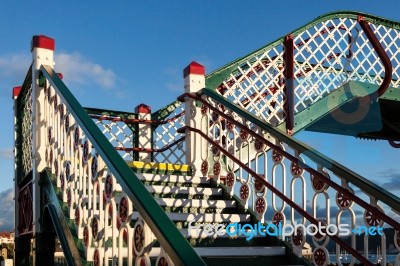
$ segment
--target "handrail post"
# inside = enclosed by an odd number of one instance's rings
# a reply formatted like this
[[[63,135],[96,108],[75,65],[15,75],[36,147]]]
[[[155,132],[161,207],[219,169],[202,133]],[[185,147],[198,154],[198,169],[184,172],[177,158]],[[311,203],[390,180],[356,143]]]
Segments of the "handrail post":
[[[150,150],[153,148],[152,141],[152,129],[151,124],[147,123],[137,123],[135,127],[136,127],[135,142],[135,146],[138,148]],[[146,105],[142,103],[135,107],[135,112],[139,120],[151,120],[151,107]],[[153,160],[153,154],[148,152],[135,152],[134,157],[135,161],[150,162]]]
[[[284,108],[286,112],[286,128],[289,135],[293,135],[294,121],[294,42],[292,34],[285,36],[284,47],[284,68],[285,84],[284,91],[285,99]]]
[[[188,131],[185,133],[186,145],[186,160],[187,164],[191,167],[193,176],[197,176],[201,175],[201,140],[199,136]],[[184,69],[184,83],[185,93],[195,93],[199,91],[205,87],[205,68],[201,65],[196,62],[193,62]],[[198,107],[196,109],[196,102],[194,99],[186,98],[185,101],[185,125],[188,126],[202,130],[201,129],[201,114]]]
[[[54,65],[54,54],[55,40],[46,36],[41,35],[39,36],[33,36],[31,48],[32,56],[32,117],[32,149],[33,161],[32,174],[33,184],[32,199],[33,209],[33,230],[35,251],[33,255],[33,265],[37,265],[40,260],[40,256],[47,256],[40,251],[40,247],[46,245],[47,240],[45,235],[41,234],[43,224],[40,224],[41,212],[41,200],[39,180],[40,180],[40,173],[45,169],[46,165],[45,156],[46,142],[45,111],[45,92],[42,84],[39,84],[40,69],[41,65]]]

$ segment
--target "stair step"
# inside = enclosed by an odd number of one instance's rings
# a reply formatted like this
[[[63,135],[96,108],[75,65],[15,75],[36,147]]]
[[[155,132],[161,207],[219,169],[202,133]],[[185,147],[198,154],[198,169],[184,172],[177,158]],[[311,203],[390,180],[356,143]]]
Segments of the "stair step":
[[[281,246],[266,246],[262,247],[209,247],[211,248],[205,247],[195,247],[194,249],[200,257],[244,257],[267,256],[281,256],[285,255],[285,247]],[[150,253],[150,257],[154,257],[158,256],[160,252],[160,248],[153,247]]]
[[[136,175],[140,180],[150,182],[172,183],[187,183],[194,184],[209,185],[210,183],[210,179],[206,177],[200,177],[196,176],[194,177],[190,176],[172,175],[165,175],[146,173],[137,173]]]
[[[146,186],[147,190],[151,193],[164,194],[180,194],[191,195],[198,194],[196,195],[215,196],[221,196],[223,192],[223,188],[216,188],[194,187],[184,187],[174,186],[174,187],[158,185],[148,185]]]
[[[160,206],[177,207],[177,208],[182,207],[215,208],[235,208],[236,206],[236,202],[232,200],[208,200],[190,199],[186,199],[164,198],[157,198],[156,200],[157,202]]]
[[[229,239],[245,239],[248,237],[244,235],[235,235],[231,236],[227,234],[219,235],[211,235],[211,236],[203,229],[195,230],[197,229],[192,229],[189,236],[189,229],[185,228],[181,229],[180,230],[181,234],[186,238],[190,238],[201,239],[210,238]],[[252,236],[252,239],[257,238],[264,238],[266,237],[259,234],[255,234],[257,235]]]
[[[189,222],[191,221],[203,223],[205,222],[212,223],[234,223],[236,222],[241,223],[250,222],[252,217],[248,214],[226,214],[202,213],[198,214],[186,213],[180,213],[166,212],[167,216],[173,221],[182,221]],[[132,220],[136,220],[140,217],[138,212],[133,212],[131,218]]]

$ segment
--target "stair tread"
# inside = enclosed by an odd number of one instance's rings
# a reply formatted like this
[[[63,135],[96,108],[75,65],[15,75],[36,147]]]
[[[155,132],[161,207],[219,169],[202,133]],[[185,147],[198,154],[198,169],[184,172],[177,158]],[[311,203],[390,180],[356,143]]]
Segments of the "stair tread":
[[[139,179],[143,181],[154,182],[177,183],[181,183],[202,184],[206,184],[204,185],[210,184],[210,179],[207,177],[200,177],[196,176],[194,177],[190,176],[176,175],[164,175],[148,173],[138,173],[136,174]]]
[[[199,256],[204,257],[238,257],[259,256],[281,256],[285,255],[285,247],[281,246],[263,246],[261,247],[194,247],[194,249]],[[160,251],[160,248],[153,247],[150,253],[150,257],[157,257]]]
[[[181,229],[180,230],[180,231],[184,237],[189,238],[199,238],[201,239],[210,238],[237,239],[244,239],[248,238],[244,235],[235,235],[231,236],[227,234],[219,235],[215,234],[215,235],[208,236],[210,235],[203,229],[195,230],[197,229],[192,229],[189,236],[189,229],[185,228]],[[255,235],[251,237],[254,238],[264,238],[266,237],[258,234]]]
[[[200,213],[196,214],[190,213],[182,213],[166,212],[167,216],[173,221],[186,221],[188,222],[193,220],[195,222],[226,222],[230,223],[241,222],[250,222],[251,218],[252,217],[248,214],[226,214],[204,213]],[[137,212],[133,212],[130,219],[134,220],[138,219],[139,215],[139,213]]]
[[[157,198],[156,200],[159,205],[162,206],[184,207],[199,207],[208,208],[212,207],[219,208],[232,208],[236,207],[236,202],[233,200],[213,200],[191,199],[186,199],[166,198]]]
[[[223,189],[221,188],[217,188],[195,187],[185,187],[173,186],[151,185],[146,185],[147,190],[152,193],[167,194],[188,194],[209,195],[207,196],[216,195],[214,196],[219,195],[218,196],[222,195]]]

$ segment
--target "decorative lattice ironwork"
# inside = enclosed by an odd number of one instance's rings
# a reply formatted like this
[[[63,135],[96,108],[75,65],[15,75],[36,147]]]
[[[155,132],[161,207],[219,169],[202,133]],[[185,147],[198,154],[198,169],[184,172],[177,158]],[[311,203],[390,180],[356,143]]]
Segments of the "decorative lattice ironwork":
[[[185,158],[185,146],[183,142],[180,142],[173,145],[178,139],[182,138],[183,135],[176,131],[181,128],[185,125],[184,114],[184,105],[180,105],[175,107],[175,111],[171,112],[169,116],[165,118],[165,122],[156,127],[153,133],[153,145],[154,149],[162,149],[166,147],[170,147],[169,148],[160,152],[154,152],[154,161],[162,163],[169,163],[182,164],[186,163]]]
[[[23,90],[20,100],[20,110],[19,114],[21,123],[20,126],[20,135],[19,137],[21,145],[20,155],[21,163],[21,178],[25,177],[32,169],[33,158],[32,147],[32,136],[33,132],[32,121],[32,86],[30,85]]]
[[[252,209],[260,221],[275,224],[286,219],[294,226],[300,224],[306,226],[312,223],[320,223],[324,225],[333,224],[337,226],[348,223],[349,229],[359,226],[387,226],[395,228],[400,226],[395,220],[399,218],[393,213],[390,217],[384,213],[390,209],[387,200],[378,200],[376,194],[369,194],[364,186],[357,187],[349,182],[350,177],[344,173],[349,170],[333,170],[335,162],[329,160],[329,169],[320,164],[321,159],[318,154],[310,156],[311,151],[301,154],[299,149],[304,144],[279,138],[271,126],[264,126],[269,130],[260,128],[263,122],[253,118],[239,109],[228,110],[227,106],[234,106],[224,102],[224,108],[217,99],[224,99],[208,90],[209,98],[201,98],[193,95],[189,96],[203,102],[208,108],[203,108],[202,119],[206,119],[207,123],[203,123],[202,133],[207,140],[208,144],[205,151],[208,155],[209,161],[202,164],[219,165],[219,171],[210,174],[219,182],[221,176],[228,172],[226,181],[227,189],[233,193],[241,200],[244,207]],[[327,262],[324,251],[330,241],[337,241],[332,238],[316,235],[313,239],[313,246],[315,258],[318,263],[323,263]],[[301,254],[305,240],[304,233],[292,237],[293,248],[296,253]],[[269,149],[257,149],[253,152],[249,152],[254,143],[262,144]],[[354,241],[349,247],[358,255]],[[213,119],[211,113],[218,113],[220,119]],[[229,128],[222,126],[229,121],[233,125]],[[385,236],[381,236],[382,243],[386,240]],[[216,157],[215,148],[220,151]],[[368,203],[365,199],[373,199]],[[357,189],[357,196],[353,193]]]

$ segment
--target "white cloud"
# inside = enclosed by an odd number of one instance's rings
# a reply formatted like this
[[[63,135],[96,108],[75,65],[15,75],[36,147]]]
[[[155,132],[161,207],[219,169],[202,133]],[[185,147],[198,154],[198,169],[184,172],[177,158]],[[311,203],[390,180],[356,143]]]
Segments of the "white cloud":
[[[14,192],[12,188],[0,192],[0,199],[2,203],[0,205],[0,231],[12,231],[14,228],[14,202],[13,198],[14,196]]]
[[[71,83],[75,83],[77,85],[96,84],[105,89],[111,89],[115,87],[116,79],[116,74],[112,70],[90,61],[80,54],[76,52],[71,53],[60,53],[55,55],[55,60],[56,64],[55,68],[57,72],[61,72],[64,76],[65,82]]]
[[[30,64],[30,54],[20,53],[18,54],[11,54],[0,56],[0,75],[3,79],[4,78],[12,79],[12,83],[13,82],[17,80],[22,80],[19,82],[22,82],[29,68]]]
[[[61,52],[63,53],[55,53],[55,60],[56,64],[55,68],[57,72],[61,72],[64,76],[64,80],[65,82],[75,86],[80,86],[90,84],[95,84],[101,88],[107,90],[115,87],[117,78],[113,70],[102,66],[89,60],[77,52],[69,53]],[[3,80],[6,80],[12,84],[11,86],[20,85],[25,77],[31,61],[31,57],[29,53],[16,53],[12,54],[0,55],[0,76]]]
[[[0,151],[0,158],[6,160],[12,160],[14,156],[13,153],[13,149],[11,148],[1,148]]]

